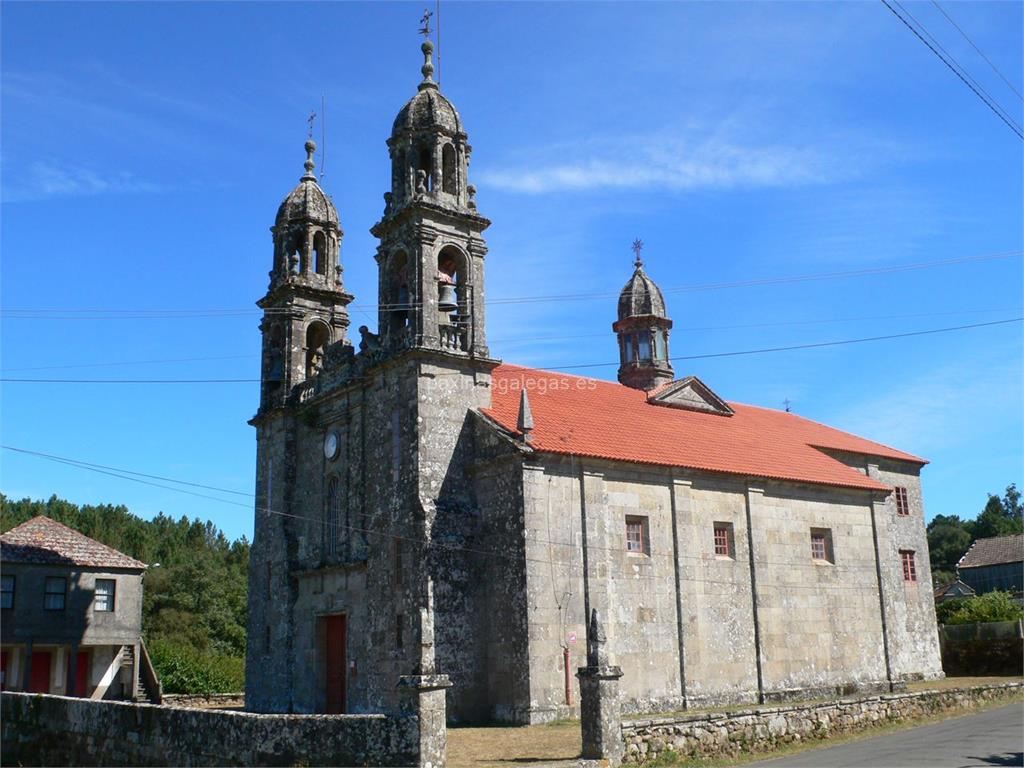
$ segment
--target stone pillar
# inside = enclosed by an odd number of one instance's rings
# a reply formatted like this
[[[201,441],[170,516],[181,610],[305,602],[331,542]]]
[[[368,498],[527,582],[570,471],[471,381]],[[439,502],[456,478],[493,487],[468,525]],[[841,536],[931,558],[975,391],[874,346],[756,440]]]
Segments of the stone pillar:
[[[432,674],[428,675],[408,675],[400,677],[398,685],[400,704],[400,714],[410,725],[412,732],[409,737],[415,742],[410,745],[419,754],[417,765],[421,768],[443,768],[446,763],[446,690],[452,685],[447,675]]]
[[[621,706],[618,682],[623,673],[620,667],[610,665],[606,646],[607,640],[599,622],[597,610],[593,609],[587,639],[587,666],[579,669],[582,742],[582,758],[605,760],[612,766],[617,766],[621,763],[624,750],[621,728]]]

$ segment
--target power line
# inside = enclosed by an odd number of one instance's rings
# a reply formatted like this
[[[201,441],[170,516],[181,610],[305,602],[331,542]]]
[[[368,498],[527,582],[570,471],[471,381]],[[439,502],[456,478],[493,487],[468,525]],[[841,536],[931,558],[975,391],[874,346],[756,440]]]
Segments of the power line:
[[[1002,320],[902,333],[833,341],[747,350],[671,357],[670,361],[676,361],[741,356],[828,347],[921,336],[1022,322],[1024,316]],[[225,383],[256,383],[261,380],[251,378],[243,379],[47,379],[2,377],[0,383],[50,383],[73,384],[202,384]],[[546,370],[568,370],[586,368],[617,366],[619,362],[605,362],[602,363],[575,364],[560,366],[548,366]]]
[[[1009,118],[1005,114],[1001,107],[983,93],[983,89],[972,84],[970,76],[963,72],[951,57],[944,55],[886,0],[880,1],[923,43],[981,100],[988,106],[990,110],[1006,124],[1019,138],[1024,139],[1024,132]],[[909,17],[910,13],[900,6]],[[924,30],[923,25],[919,25]]]
[[[44,459],[57,463],[117,478],[256,511],[342,530],[410,542],[440,549],[511,559],[517,557],[506,552],[433,541],[425,541],[419,538],[373,528],[368,528],[330,521],[325,518],[281,512],[273,509],[194,492],[189,490],[147,481],[130,475],[163,479],[176,483],[228,493],[250,496],[254,495],[226,489],[116,468],[36,451],[3,445],[2,448]],[[678,560],[704,561],[703,556],[652,552],[646,556]],[[800,567],[818,568],[815,564],[789,561],[759,560],[762,564],[782,566],[787,568]],[[575,548],[579,545],[572,541],[563,541],[533,537],[526,542]],[[630,551],[624,547],[612,547],[589,543],[585,546],[590,550],[624,554]],[[858,568],[874,571],[874,563],[859,566],[838,564],[842,569],[851,570]],[[551,565],[550,561],[524,557],[525,561]],[[732,582],[696,579],[708,583],[736,584]]]
[[[69,369],[100,367],[112,367],[132,365],[159,364],[189,362],[198,362],[248,359],[259,357],[258,353],[251,354],[180,358],[172,358],[126,361],[111,361],[57,365],[3,368],[0,372],[10,372]]]
[[[887,266],[724,282],[674,286],[661,289],[663,293],[686,293],[743,288],[893,274],[947,266],[984,262],[1021,257],[1024,251],[1015,250],[996,253]],[[248,309],[122,309],[100,308],[8,308],[0,309],[0,316],[12,319],[107,320],[164,319],[188,319],[202,317],[220,317],[245,316],[260,313],[268,315],[286,314],[292,311],[286,308]],[[496,298],[487,301],[486,306],[619,298],[619,291]],[[421,305],[411,302],[400,304],[366,305],[353,304],[348,307],[357,311],[374,309],[386,311],[407,311]]]
[[[1020,99],[1024,100],[1024,96],[1017,89],[1003,74],[996,66],[974,42],[960,26],[936,0],[932,0],[932,3],[959,32],[972,47],[989,65],[992,69],[1014,93]]]

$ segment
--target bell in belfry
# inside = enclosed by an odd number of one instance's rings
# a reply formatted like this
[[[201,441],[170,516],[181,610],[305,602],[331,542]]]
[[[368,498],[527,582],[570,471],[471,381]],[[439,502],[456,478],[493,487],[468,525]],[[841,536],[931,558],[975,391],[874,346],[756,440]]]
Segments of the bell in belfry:
[[[444,313],[450,313],[458,310],[458,304],[456,294],[455,287],[451,282],[439,281],[438,309]]]

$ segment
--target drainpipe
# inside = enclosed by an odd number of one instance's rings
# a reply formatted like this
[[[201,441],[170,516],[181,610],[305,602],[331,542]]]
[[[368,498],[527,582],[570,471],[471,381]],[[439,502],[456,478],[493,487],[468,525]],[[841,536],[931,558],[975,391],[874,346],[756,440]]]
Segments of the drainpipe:
[[[570,649],[567,643],[563,643],[563,656],[564,680],[565,702],[567,706],[571,707],[573,703],[572,698],[572,686],[570,669],[571,659]]]
[[[749,569],[751,585],[753,627],[754,631],[754,644],[758,692],[758,703],[764,704],[764,695],[763,676],[761,658],[761,646],[758,610],[758,597],[752,527],[751,494],[763,495],[765,489],[748,485],[745,494],[745,502]]]

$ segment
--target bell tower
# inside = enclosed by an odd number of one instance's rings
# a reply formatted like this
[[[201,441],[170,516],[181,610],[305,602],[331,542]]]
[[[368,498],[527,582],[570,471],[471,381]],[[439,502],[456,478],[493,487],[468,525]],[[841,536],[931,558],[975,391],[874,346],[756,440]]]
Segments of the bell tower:
[[[662,292],[645,271],[641,255],[643,244],[639,239],[633,242],[635,272],[620,293],[618,304],[618,320],[611,326],[618,338],[620,354],[619,380],[623,385],[648,391],[673,381],[674,373],[669,352],[669,335],[673,324],[667,313]]]
[[[379,329],[381,346],[391,354],[408,348],[423,348],[477,358],[488,358],[484,311],[484,259],[487,249],[482,233],[491,223],[477,212],[474,187],[467,182],[471,149],[458,112],[433,80],[433,43],[428,39],[421,45],[424,61],[418,92],[399,112],[387,143],[391,161],[391,190],[385,194],[385,209],[381,220],[370,230],[380,241],[376,256],[379,272]]]
[[[322,367],[326,346],[340,341],[347,343],[348,314],[347,305],[354,299],[343,288],[340,248],[343,235],[337,209],[318,184],[314,174],[316,143],[310,138],[305,142],[306,157],[303,174],[298,184],[281,203],[271,232],[273,241],[273,265],[267,294],[257,303],[264,311],[261,327],[263,342],[260,411],[283,405],[295,385],[315,376]]]

